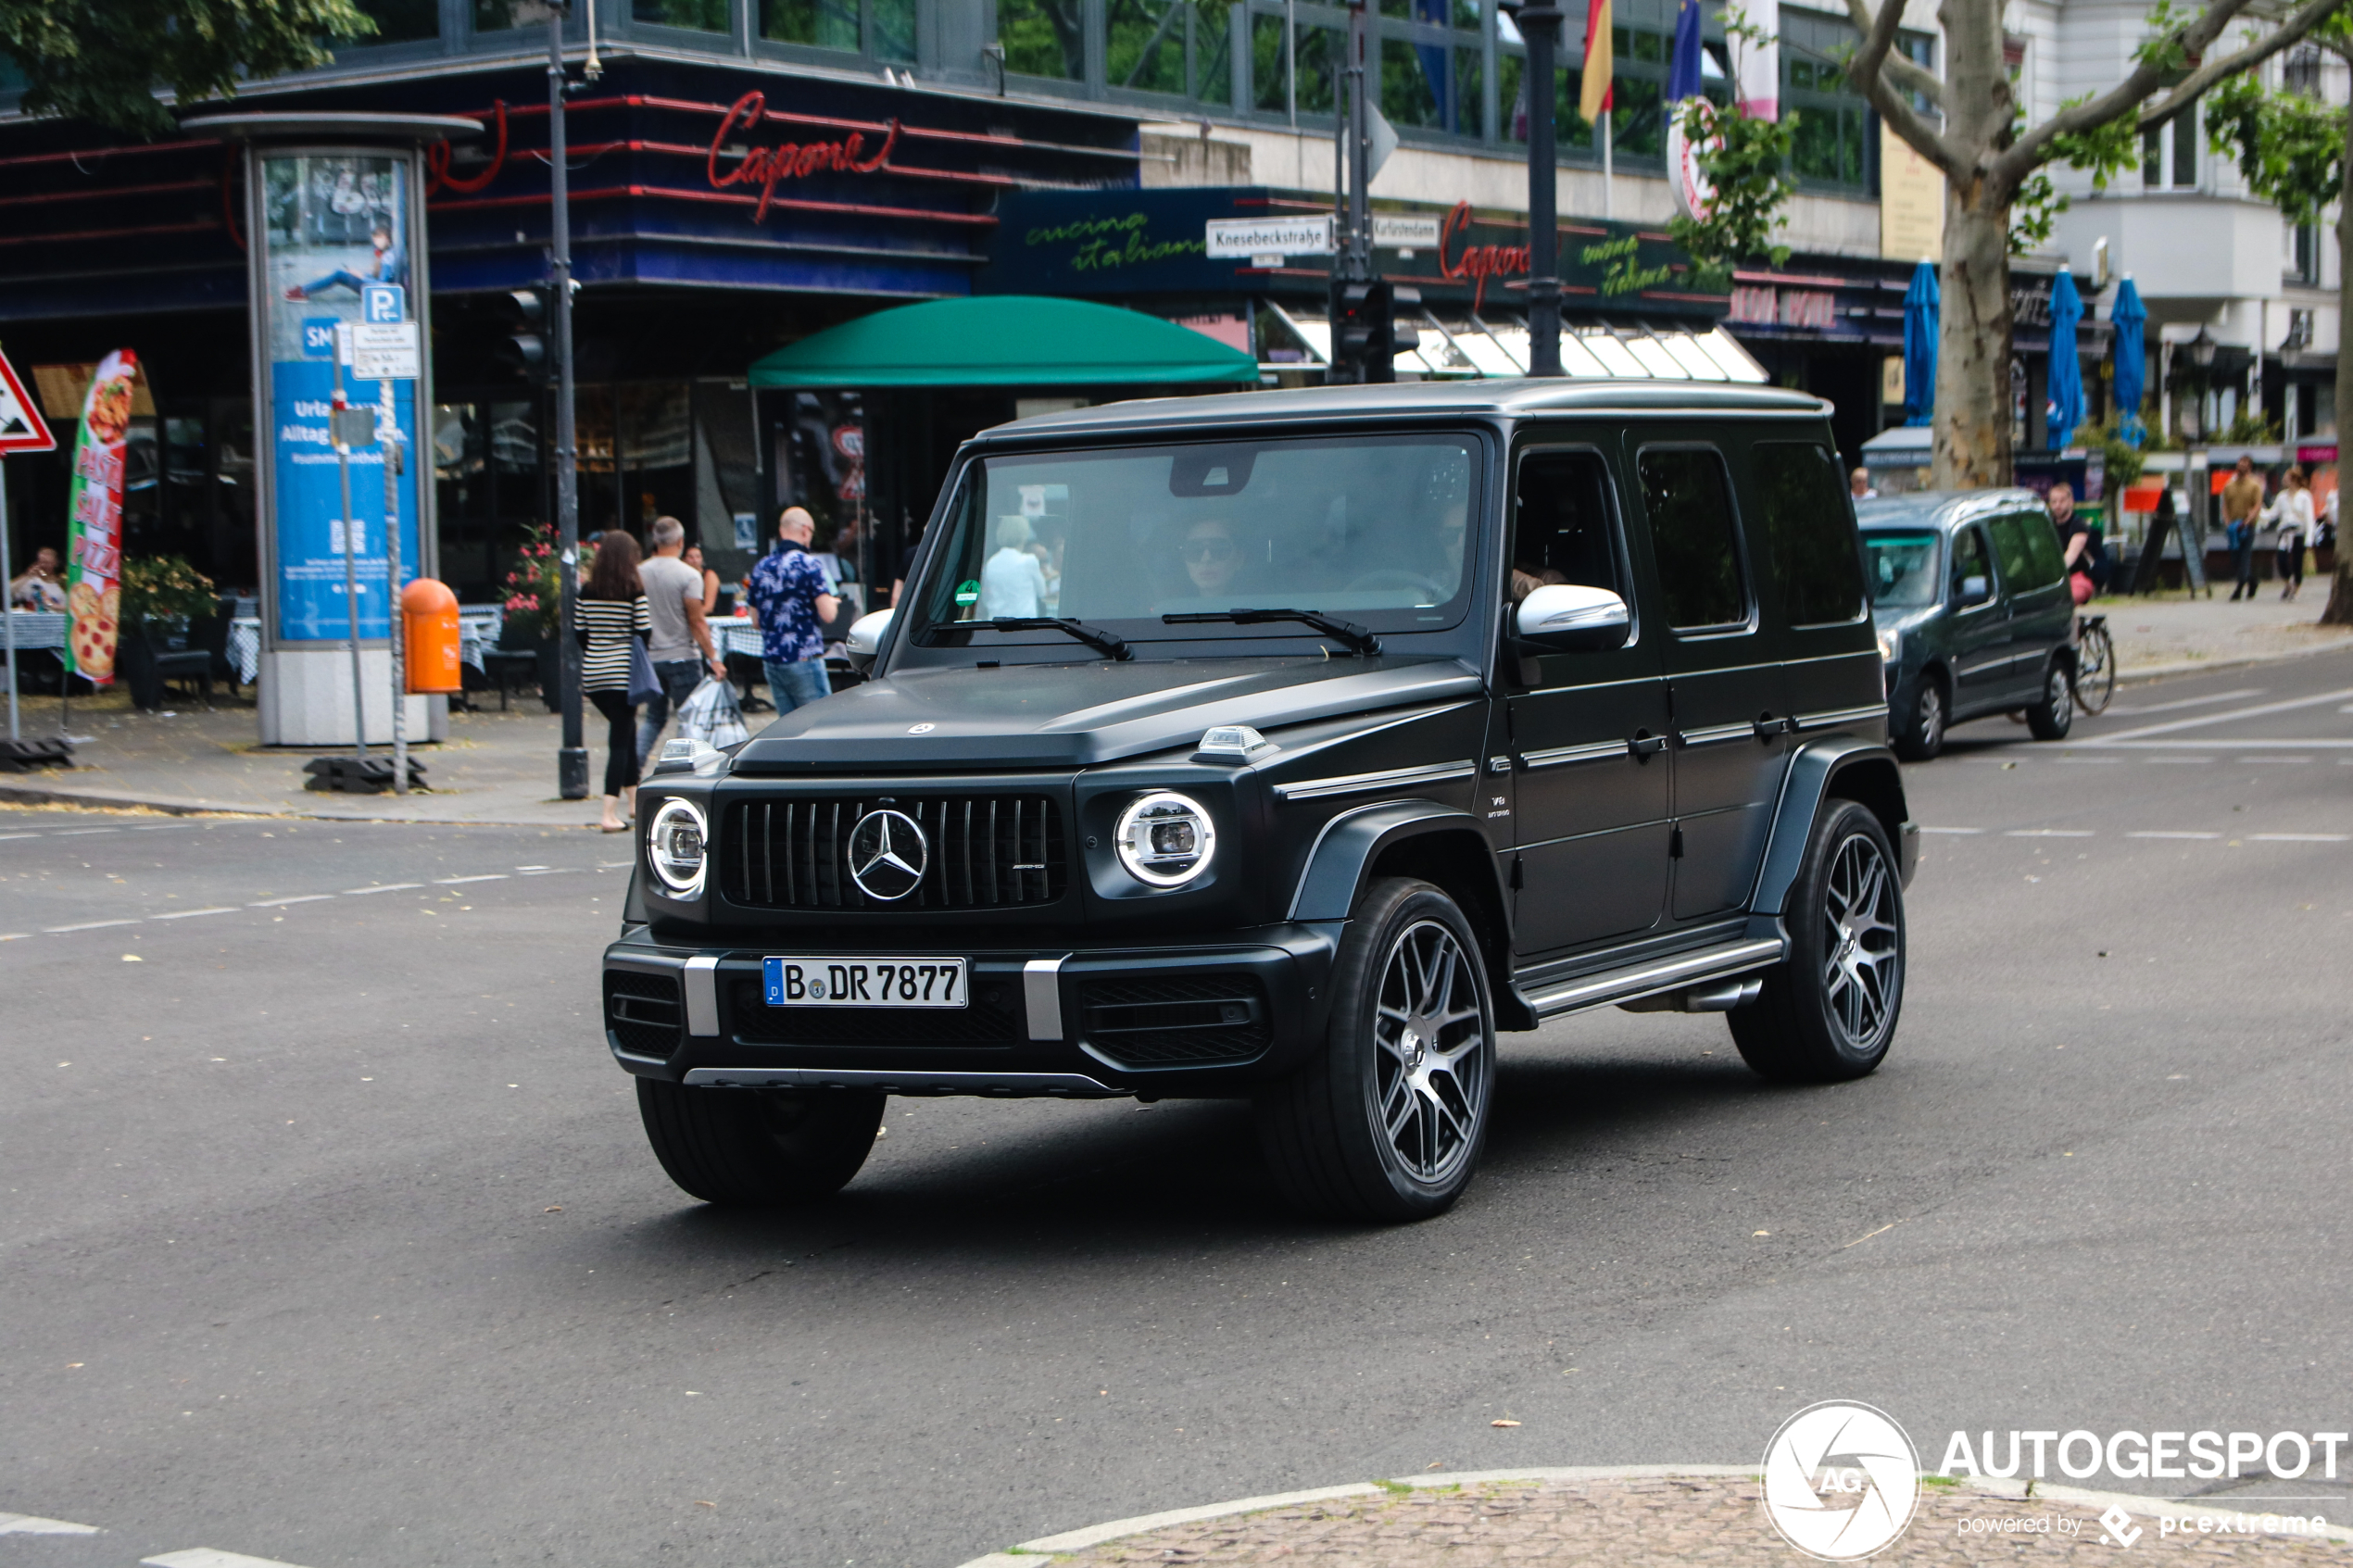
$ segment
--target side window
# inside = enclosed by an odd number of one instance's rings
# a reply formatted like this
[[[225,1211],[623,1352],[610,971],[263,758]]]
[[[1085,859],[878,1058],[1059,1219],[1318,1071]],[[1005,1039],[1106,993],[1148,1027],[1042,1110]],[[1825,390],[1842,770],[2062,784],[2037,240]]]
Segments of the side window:
[[[1680,631],[1735,627],[1748,621],[1749,604],[1736,525],[1723,458],[1713,447],[1645,448],[1637,458],[1637,470],[1660,579],[1663,606],[1669,627]]]
[[[2056,524],[2045,514],[2027,514],[2020,521],[2034,571],[2034,585],[2039,586],[2059,582],[2066,573],[2064,557],[2060,549]]]
[[[1950,583],[1953,595],[1958,596],[1966,580],[1970,577],[1984,577],[1992,587],[1992,578],[1982,534],[1975,526],[1962,528],[1954,537]]]
[[[2025,525],[2028,520],[2015,514],[1991,518],[1989,524],[2001,575],[2008,592],[2014,595],[2044,586],[2046,581],[2035,571],[2035,561]]]
[[[1848,495],[1831,454],[1815,443],[1759,442],[1753,449],[1753,460],[1769,546],[1790,622],[1800,627],[1852,622],[1863,612],[1863,586]]]
[[[1614,486],[1606,465],[1597,452],[1553,452],[1530,453],[1519,466],[1512,561],[1511,599],[1516,603],[1540,584],[1570,583],[1607,588],[1633,604],[1618,538]]]

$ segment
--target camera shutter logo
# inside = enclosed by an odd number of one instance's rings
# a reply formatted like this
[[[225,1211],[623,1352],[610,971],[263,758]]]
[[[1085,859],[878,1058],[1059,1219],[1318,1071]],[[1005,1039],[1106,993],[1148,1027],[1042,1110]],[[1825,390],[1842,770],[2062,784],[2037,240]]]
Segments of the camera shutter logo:
[[[1919,1461],[1908,1437],[1890,1416],[1868,1405],[1829,1400],[1800,1411],[1782,1425],[1767,1448],[1763,1477],[1763,1506],[1768,1520],[1788,1543],[1808,1556],[1831,1562],[1868,1558],[1894,1541],[1907,1528],[1919,1500]]]
[[[921,826],[906,814],[889,809],[866,812],[854,826],[849,839],[847,854],[851,879],[867,896],[882,901],[897,901],[915,892],[927,870],[929,848],[927,837]]]

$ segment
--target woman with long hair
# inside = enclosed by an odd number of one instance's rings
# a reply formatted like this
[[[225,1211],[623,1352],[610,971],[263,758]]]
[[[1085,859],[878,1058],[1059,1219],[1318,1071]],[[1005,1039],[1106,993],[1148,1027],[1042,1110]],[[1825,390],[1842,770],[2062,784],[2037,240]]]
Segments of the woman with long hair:
[[[2264,521],[2277,521],[2279,531],[2276,545],[2278,575],[2284,583],[2283,599],[2294,599],[2300,589],[2304,575],[2304,550],[2314,535],[2316,519],[2309,478],[2301,465],[2289,467],[2283,491],[2272,507],[2264,510]]]
[[[627,831],[640,764],[635,746],[635,710],[630,699],[632,644],[649,638],[650,618],[638,571],[642,554],[633,535],[614,529],[598,536],[593,571],[583,584],[576,617],[576,633],[584,651],[582,689],[609,724],[608,760],[604,777],[601,827],[608,833]]]

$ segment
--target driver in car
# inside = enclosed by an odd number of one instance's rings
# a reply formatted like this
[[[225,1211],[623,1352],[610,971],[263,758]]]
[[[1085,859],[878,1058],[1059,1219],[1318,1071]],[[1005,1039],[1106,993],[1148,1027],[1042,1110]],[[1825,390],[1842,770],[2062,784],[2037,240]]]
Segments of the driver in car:
[[[1221,608],[1226,608],[1223,596],[1228,594],[1239,568],[1240,550],[1230,525],[1222,518],[1206,518],[1190,524],[1176,548],[1193,591],[1201,597],[1218,600]]]

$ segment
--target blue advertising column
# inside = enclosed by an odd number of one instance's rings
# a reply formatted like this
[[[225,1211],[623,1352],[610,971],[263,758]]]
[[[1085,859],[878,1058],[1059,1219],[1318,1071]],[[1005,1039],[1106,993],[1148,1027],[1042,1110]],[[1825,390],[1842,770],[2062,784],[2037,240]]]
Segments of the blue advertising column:
[[[434,572],[434,493],[423,454],[420,399],[430,398],[430,326],[422,144],[480,132],[475,120],[429,116],[255,113],[193,118],[184,128],[245,142],[258,512],[261,545],[262,648],[258,694],[260,741],[269,745],[318,747],[389,742],[393,734],[391,633],[398,589],[391,581],[390,526],[397,525],[402,583]],[[386,485],[384,447],[367,437],[338,452],[333,416],[339,342],[352,326],[390,324],[414,321],[428,356],[419,380],[396,383],[395,419],[410,462]],[[411,736],[444,733],[447,698],[409,696],[404,726]],[[352,383],[344,370],[348,402],[374,404],[378,387]],[[356,633],[360,662],[356,694],[351,648]]]

